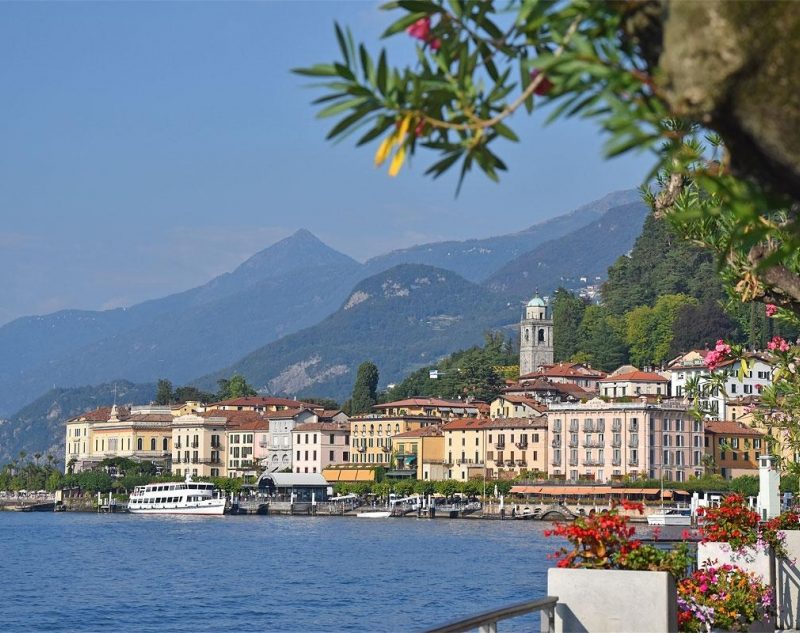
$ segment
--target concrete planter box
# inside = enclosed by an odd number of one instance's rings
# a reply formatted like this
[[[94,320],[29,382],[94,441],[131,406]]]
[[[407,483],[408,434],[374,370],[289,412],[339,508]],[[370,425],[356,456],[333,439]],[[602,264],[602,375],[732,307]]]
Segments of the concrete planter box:
[[[643,631],[654,633],[677,631],[677,594],[675,582],[669,572],[551,568],[548,572],[548,595],[559,597],[555,610],[555,633],[639,633]]]
[[[777,558],[776,563],[776,591],[778,611],[777,622],[778,629],[783,630],[800,629],[800,531],[780,531],[784,539],[786,549],[788,553],[788,558]]]
[[[775,562],[771,548],[765,551],[754,547],[749,547],[739,551],[732,550],[729,544],[724,542],[710,542],[706,543],[698,543],[697,550],[697,556],[698,568],[707,562],[720,565],[731,564],[749,572],[753,572],[762,578],[765,583],[775,586]]]
[[[730,564],[748,572],[752,572],[761,577],[764,582],[775,588],[775,558],[771,549],[763,550],[751,546],[740,551],[734,551],[727,542],[709,542],[707,543],[698,543],[697,554],[699,567],[708,562],[714,565]],[[775,618],[771,617],[754,623],[748,628],[749,633],[775,632]]]

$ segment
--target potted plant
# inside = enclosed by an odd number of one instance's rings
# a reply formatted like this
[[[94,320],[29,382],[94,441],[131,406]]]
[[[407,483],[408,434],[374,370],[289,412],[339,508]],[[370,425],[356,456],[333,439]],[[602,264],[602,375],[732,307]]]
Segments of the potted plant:
[[[703,520],[699,530],[703,540],[698,544],[698,566],[714,561],[735,565],[747,571],[754,572],[770,585],[774,585],[774,555],[785,555],[782,538],[775,529],[770,528],[768,524],[761,524],[759,514],[748,508],[743,497],[737,494],[726,495],[718,507],[699,508],[697,514]]]
[[[556,567],[548,570],[548,594],[559,597],[555,615],[555,631],[675,631],[677,627],[677,603],[676,580],[683,576],[690,560],[686,544],[670,551],[662,551],[635,538],[635,530],[615,506],[610,510],[579,517],[572,523],[558,524],[544,535],[562,537],[570,544],[555,551]],[[623,504],[625,509],[643,511],[641,504]]]
[[[717,565],[706,564],[678,583],[679,630],[683,632],[702,633],[713,631],[762,631],[775,630],[770,625],[774,607],[773,589],[757,575],[730,564]]]

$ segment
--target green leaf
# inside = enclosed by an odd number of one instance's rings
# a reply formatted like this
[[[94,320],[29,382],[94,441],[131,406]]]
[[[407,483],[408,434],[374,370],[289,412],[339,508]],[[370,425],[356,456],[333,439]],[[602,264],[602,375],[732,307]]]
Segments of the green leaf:
[[[338,23],[335,23],[335,31],[339,46],[344,60],[347,66],[349,67],[351,63],[348,48],[344,34]]]
[[[359,106],[365,102],[365,97],[358,97],[354,99],[349,99],[329,106],[320,111],[316,116],[319,118],[325,118],[339,114],[344,111]]]
[[[357,141],[356,146],[361,146],[373,140],[378,137],[395,123],[394,119],[387,118],[383,122],[378,124],[378,125],[368,132]]]
[[[410,26],[420,19],[426,17],[427,13],[418,13],[420,12],[407,15],[399,19],[390,25],[384,32],[381,37],[385,38],[406,30]]]
[[[437,178],[445,172],[458,160],[461,155],[461,151],[457,151],[446,156],[446,157],[432,165],[425,171],[425,175],[433,175],[434,178]]]
[[[365,47],[361,44],[359,47],[359,51],[363,73],[364,80],[374,84],[374,67],[371,59]]]
[[[387,66],[386,53],[385,49],[381,51],[379,58],[377,74],[377,87],[382,95],[386,96],[387,92]]]
[[[514,142],[519,142],[519,137],[508,127],[502,123],[498,123],[494,125],[494,129],[499,135],[504,137]]]
[[[338,73],[332,64],[318,64],[313,66],[305,68],[294,68],[290,71],[295,74],[307,76],[337,76]]]
[[[358,109],[354,112],[337,123],[330,131],[326,137],[327,141],[341,134],[346,130],[356,124],[368,114],[373,111],[377,110],[380,106],[373,104],[369,104]]]

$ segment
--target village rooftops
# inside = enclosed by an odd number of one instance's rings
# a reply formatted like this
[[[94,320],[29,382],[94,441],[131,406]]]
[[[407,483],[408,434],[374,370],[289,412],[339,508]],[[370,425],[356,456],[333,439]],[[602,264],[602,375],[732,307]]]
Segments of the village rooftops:
[[[543,377],[578,378],[602,378],[607,375],[605,372],[588,367],[578,363],[559,363],[555,364],[542,366],[540,370],[521,376],[520,379]]]
[[[751,427],[749,427],[739,422],[731,421],[717,421],[707,420],[704,426],[706,433],[718,435],[734,435],[760,437],[764,435],[765,433]]]
[[[111,415],[112,407],[101,407],[96,409],[85,412],[70,419],[69,422],[88,421],[104,422],[108,421]],[[128,415],[128,409],[125,407],[118,407],[117,416],[120,418]]]
[[[477,409],[478,407],[465,401],[457,400],[450,400],[426,397],[414,397],[398,401],[374,405],[372,409],[387,409],[407,407],[422,408],[455,409]]]
[[[427,426],[400,433],[393,436],[393,441],[400,439],[406,438],[429,437],[443,437],[442,427],[438,426]]]
[[[666,383],[670,382],[668,379],[661,375],[653,372],[648,372],[638,370],[630,372],[609,376],[598,381],[602,383],[627,382],[657,382]]]
[[[244,407],[253,408],[257,410],[272,407],[295,408],[313,408],[315,405],[294,400],[277,397],[265,396],[251,396],[226,400],[213,403],[209,405],[209,409],[225,407]]]

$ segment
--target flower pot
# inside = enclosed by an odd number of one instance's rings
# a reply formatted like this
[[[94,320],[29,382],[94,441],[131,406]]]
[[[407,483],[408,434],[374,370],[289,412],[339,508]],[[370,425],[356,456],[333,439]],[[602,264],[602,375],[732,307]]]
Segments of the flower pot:
[[[778,628],[783,630],[800,628],[800,531],[791,530],[778,532],[784,542],[784,546],[788,554],[787,558],[779,557],[776,562],[776,595],[778,610]]]
[[[643,631],[655,633],[677,630],[677,594],[675,582],[669,572],[587,569],[551,568],[548,572],[548,595],[558,597],[555,613],[555,632],[637,633]]]
[[[749,572],[753,572],[759,576],[767,583],[774,587],[775,583],[775,562],[771,548],[763,549],[755,547],[747,547],[741,550],[733,550],[728,543],[716,542],[698,543],[697,551],[698,568],[707,562],[721,565],[730,564]]]
[[[728,543],[716,542],[700,543],[697,548],[698,568],[707,562],[714,565],[730,564],[748,572],[752,572],[761,577],[764,582],[775,588],[776,564],[773,552],[770,547],[763,549],[753,546],[744,548],[740,550],[733,550]],[[747,630],[751,633],[760,633],[770,631],[775,631],[775,619],[774,615],[753,623]]]

